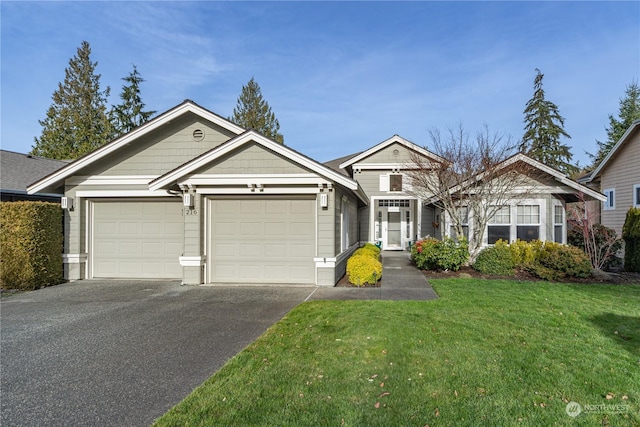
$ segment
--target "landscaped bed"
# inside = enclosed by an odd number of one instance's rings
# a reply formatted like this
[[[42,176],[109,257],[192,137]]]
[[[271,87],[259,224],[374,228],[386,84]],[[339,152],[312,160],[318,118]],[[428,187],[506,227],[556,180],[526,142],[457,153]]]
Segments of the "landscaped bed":
[[[440,298],[435,301],[321,301],[304,303],[292,311],[254,343],[227,363],[219,372],[158,421],[156,425],[387,425],[492,425],[640,425],[640,286],[595,285],[455,278],[431,281]]]

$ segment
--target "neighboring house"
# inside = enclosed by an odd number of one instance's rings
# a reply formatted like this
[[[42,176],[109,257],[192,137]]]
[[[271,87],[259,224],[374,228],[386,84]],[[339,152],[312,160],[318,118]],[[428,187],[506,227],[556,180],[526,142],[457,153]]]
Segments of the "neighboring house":
[[[348,256],[364,242],[380,242],[383,249],[403,249],[424,235],[441,236],[447,228],[446,219],[438,208],[412,195],[407,173],[411,156],[417,154],[435,163],[444,159],[396,135],[366,151],[322,164],[254,131],[248,131],[188,100],[130,132],[31,185],[28,192],[64,192],[68,207],[65,211],[64,277],[71,280],[89,278],[174,278],[188,284],[213,283],[294,283],[332,286],[344,275]],[[551,169],[538,164],[547,174],[548,180],[540,183],[541,200],[538,238],[545,239],[551,236],[549,215],[557,212],[553,207],[574,196],[583,187]],[[510,215],[515,228],[516,211]]]
[[[600,207],[600,221],[602,225],[614,229],[619,237],[621,235],[627,212],[631,207],[640,207],[640,120],[636,120],[629,128],[598,166],[588,175],[580,179],[581,182],[602,193],[607,197]]]
[[[32,183],[68,164],[70,162],[44,158],[5,150],[0,150],[0,191],[1,201],[37,201],[60,202],[62,192],[57,194],[45,193],[27,194],[27,186]]]

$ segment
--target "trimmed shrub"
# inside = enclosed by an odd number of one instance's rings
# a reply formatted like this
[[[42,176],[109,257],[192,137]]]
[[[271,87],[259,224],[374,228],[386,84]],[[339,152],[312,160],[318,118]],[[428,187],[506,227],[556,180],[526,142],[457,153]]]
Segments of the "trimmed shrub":
[[[378,259],[380,255],[380,251],[374,250],[368,247],[361,247],[354,252],[352,256],[361,255],[366,255],[371,256],[377,259]]]
[[[469,260],[468,243],[464,240],[457,242],[446,236],[442,241],[432,238],[426,238],[417,242],[411,249],[412,259],[418,268],[426,270],[449,270],[456,271]]]
[[[378,257],[380,255],[381,249],[377,246],[374,244],[370,243],[366,243],[362,248],[364,249],[368,249],[374,251]]]
[[[438,254],[437,262],[440,269],[456,271],[469,260],[469,256],[468,245],[466,240],[464,239],[458,242],[454,241],[452,238],[446,237],[441,242]]]
[[[534,266],[531,271],[540,277],[549,280],[558,280],[567,277],[574,277],[585,278],[590,276],[592,267],[589,258],[583,251],[576,247],[572,246],[559,244],[554,242],[546,241],[539,252],[538,260],[537,264],[545,268],[541,269]]]
[[[505,241],[499,240],[494,246],[483,249],[478,255],[472,267],[483,274],[491,274],[503,276],[511,276],[515,273],[512,255],[508,245]]]
[[[352,255],[347,261],[346,271],[348,279],[353,285],[362,286],[366,284],[376,284],[378,280],[382,277],[382,264],[379,259],[365,252]]]
[[[540,251],[544,243],[536,239],[530,242],[523,241],[519,239],[508,245],[512,257],[513,263],[515,268],[523,268],[531,265],[537,262]],[[506,241],[499,240],[496,244],[501,242],[506,244]]]
[[[55,203],[27,201],[23,202],[1,202],[0,207],[0,286],[5,289],[31,290],[63,282],[62,252],[63,248],[62,211],[59,204]]]
[[[427,238],[418,241],[411,248],[412,259],[418,268],[426,270],[434,270],[438,268],[437,257],[440,241],[434,238]]]
[[[625,243],[624,267],[626,271],[640,272],[640,208],[631,208],[627,213],[624,225],[621,233]]]

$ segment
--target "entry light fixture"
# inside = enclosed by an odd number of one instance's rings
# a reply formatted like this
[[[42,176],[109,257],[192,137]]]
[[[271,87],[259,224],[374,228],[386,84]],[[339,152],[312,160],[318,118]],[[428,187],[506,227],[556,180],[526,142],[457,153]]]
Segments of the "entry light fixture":
[[[73,210],[73,198],[69,197],[62,197],[61,200],[61,208],[64,209]]]
[[[327,208],[328,206],[328,194],[324,193],[321,193],[320,196],[320,204],[322,208]]]
[[[186,193],[183,196],[183,205],[186,207],[192,208],[194,205],[194,199],[192,194]]]

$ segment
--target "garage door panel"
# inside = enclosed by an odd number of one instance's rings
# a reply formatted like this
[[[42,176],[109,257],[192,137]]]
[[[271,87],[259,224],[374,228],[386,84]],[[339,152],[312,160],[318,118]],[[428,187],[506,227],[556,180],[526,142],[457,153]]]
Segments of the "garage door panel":
[[[263,230],[262,224],[261,224],[257,222],[245,222],[240,230],[242,236],[256,236],[262,234],[262,230]]]
[[[276,199],[237,200],[210,200],[211,255],[209,259],[210,282],[282,283],[315,283],[315,264],[313,260],[315,253],[315,199],[296,200]]]
[[[286,223],[278,222],[279,223],[273,222],[269,222],[264,224],[263,229],[263,235],[271,237],[284,236],[288,234],[288,228]]]
[[[182,206],[180,202],[173,201],[114,201],[93,203],[93,251],[92,255],[93,277],[118,278],[180,278],[182,274],[179,259],[183,246],[183,233]]]

